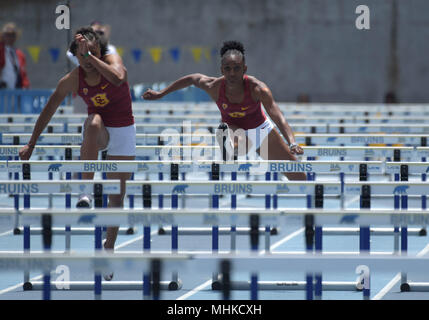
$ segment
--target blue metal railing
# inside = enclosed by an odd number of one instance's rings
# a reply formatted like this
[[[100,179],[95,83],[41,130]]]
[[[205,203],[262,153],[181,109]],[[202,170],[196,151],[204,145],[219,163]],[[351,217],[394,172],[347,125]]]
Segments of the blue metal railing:
[[[34,90],[12,89],[5,89],[0,91],[0,113],[15,113],[24,114],[39,113],[43,108],[47,102],[50,96],[53,92],[53,90]]]
[[[31,89],[27,90],[19,89],[4,89],[0,91],[0,113],[37,114],[43,109],[54,89],[36,90]],[[162,98],[162,102],[201,102],[210,101],[210,97],[202,90],[192,86],[172,93]],[[131,87],[131,94],[133,101],[144,101],[141,97],[148,87],[156,90],[160,90],[166,86],[166,83],[157,83],[150,85],[142,84]],[[67,98],[66,98],[61,105],[66,105]]]

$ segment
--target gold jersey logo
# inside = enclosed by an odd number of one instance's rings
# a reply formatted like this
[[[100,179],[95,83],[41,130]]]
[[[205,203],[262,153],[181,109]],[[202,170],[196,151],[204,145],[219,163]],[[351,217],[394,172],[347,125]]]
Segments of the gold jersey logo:
[[[107,105],[110,101],[107,98],[106,93],[100,93],[91,98],[92,101],[95,107],[103,107]]]
[[[222,103],[222,107],[224,110],[228,108],[228,105],[224,103],[223,105]]]
[[[247,114],[244,112],[232,112],[234,113],[229,113],[229,116],[233,118],[241,118],[245,116]]]

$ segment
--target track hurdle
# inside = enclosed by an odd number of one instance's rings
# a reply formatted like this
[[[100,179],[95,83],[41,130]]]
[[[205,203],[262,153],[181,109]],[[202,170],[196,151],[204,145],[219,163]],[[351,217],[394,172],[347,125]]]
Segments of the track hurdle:
[[[429,134],[425,133],[415,134],[370,133],[362,134],[356,133],[352,134],[314,133],[297,133],[295,134],[296,142],[301,145],[308,146],[320,145],[327,146],[338,146],[342,145],[347,146],[387,145],[420,146],[427,146],[427,139]],[[157,127],[157,133],[136,133],[136,145],[149,145],[170,144],[171,146],[183,144],[184,139],[194,138],[199,140],[194,143],[200,145],[215,146],[215,138],[213,134],[201,133],[194,133],[158,134],[159,127]],[[82,140],[82,135],[78,133],[43,133],[39,138],[38,145],[51,144],[81,144]],[[31,136],[30,134],[1,134],[1,144],[17,145],[28,142]],[[171,139],[171,141],[161,142],[167,138]]]
[[[395,174],[395,181],[408,181],[409,175],[413,174],[421,176],[421,180],[425,183],[429,165],[425,162],[418,163],[414,162],[403,162],[401,163],[386,163],[386,170],[390,173]],[[429,291],[429,283],[418,283],[408,282],[406,273],[402,272],[401,275],[401,291]],[[405,226],[401,226],[401,247],[400,254],[407,255],[408,245],[407,237],[409,236],[409,229]],[[408,210],[408,195],[405,191],[405,194],[397,195],[395,197],[395,206],[404,210]],[[423,211],[427,209],[427,194],[421,194],[421,205]],[[395,228],[399,229],[399,225]]]
[[[318,160],[337,158],[343,157],[346,160],[361,160],[364,158],[369,158],[376,159],[389,157],[393,159],[395,154],[403,161],[418,161],[429,156],[429,147],[424,147],[420,146],[412,147],[366,146],[348,146],[320,145],[318,146],[303,146],[304,151],[304,155],[298,158],[309,157],[317,157]],[[215,146],[145,146],[136,146],[136,154],[137,158],[145,158],[145,160],[159,160],[160,156],[170,160],[180,161],[188,155],[192,155],[198,159],[202,159],[202,155],[209,157],[220,156],[215,158],[221,160],[219,147]],[[72,156],[79,155],[80,145],[36,145],[32,157],[45,157],[52,156],[57,158],[64,159],[67,152],[71,152]],[[0,145],[0,157],[18,157],[19,149],[23,146],[15,145]]]
[[[81,215],[86,215],[91,211],[94,215],[93,224],[115,223],[120,224],[127,223],[130,217],[135,220],[160,221],[155,219],[156,214],[164,215],[176,223],[180,223],[180,216],[190,214],[208,224],[204,214],[215,215],[220,219],[232,219],[231,212],[237,215],[253,215],[257,214],[263,219],[267,218],[277,220],[296,221],[296,216],[300,216],[303,220],[308,222],[308,219],[304,219],[304,215],[313,215],[314,223],[304,224],[309,228],[317,224],[336,223],[343,221],[348,217],[354,217],[346,220],[350,223],[359,225],[366,224],[396,225],[400,220],[403,225],[428,225],[429,220],[425,211],[419,211],[411,210],[406,213],[400,210],[381,210],[377,212],[366,210],[329,211],[320,209],[288,211],[269,210],[255,213],[255,210],[242,211],[238,210],[231,211],[219,210],[196,210],[184,212],[178,211],[175,215],[168,210],[150,210],[143,212],[136,212],[135,210],[121,211],[109,209],[101,210],[89,210],[85,211],[77,210],[70,211],[66,210],[47,211],[39,210],[22,210],[21,215],[25,222],[42,225],[43,221],[40,217],[47,214],[53,214],[52,224],[72,224],[79,220]],[[346,255],[323,255],[319,253],[312,255],[315,259],[311,260],[299,253],[286,253],[282,252],[269,255],[260,255],[260,258],[268,263],[272,261],[275,265],[280,261],[284,263],[293,263],[298,259],[305,258],[308,265],[305,267],[301,264],[299,269],[288,267],[281,269],[283,273],[289,270],[300,270],[315,273],[332,270],[332,264],[328,264],[327,260],[333,259],[343,267],[348,265],[350,269],[362,264],[368,265],[372,269],[380,260],[390,262],[388,265],[381,263],[377,266],[391,270],[407,270],[403,264],[396,264],[404,258],[415,263],[409,269],[413,271],[417,270],[421,272],[427,268],[424,264],[424,257],[420,258],[395,256],[387,257],[368,256],[363,254],[354,256]],[[244,258],[243,256],[227,254],[216,254],[216,258],[225,260],[232,256],[231,266],[237,267],[232,260]],[[13,217],[14,212],[0,212],[1,221],[9,220],[11,224],[13,219],[5,219]],[[60,264],[73,265],[72,255],[61,255],[60,258],[70,259]],[[248,266],[240,270],[252,271],[259,270],[252,261]],[[108,258],[104,255],[105,259],[121,259],[125,256],[115,254]],[[37,260],[37,254],[33,255],[18,255],[26,259],[30,258]],[[191,255],[195,260],[206,259],[205,255]],[[273,265],[264,265],[265,270],[272,272]],[[44,263],[34,263],[32,267],[42,267]],[[16,255],[6,255],[6,258],[0,261],[6,261]],[[12,264],[1,263],[1,267],[13,265]],[[18,263],[13,263],[15,269],[22,264]],[[253,225],[254,235],[258,228]],[[307,233],[315,235],[310,228]],[[176,255],[168,255],[174,258],[182,254]],[[105,262],[99,266],[106,266]],[[131,269],[136,267],[132,263]],[[54,265],[49,266],[51,271]],[[257,290],[261,289],[258,283]],[[392,257],[401,259],[391,259]],[[235,282],[230,280],[230,284]],[[142,257],[142,254],[136,256]],[[304,263],[302,259],[300,263]]]
[[[31,181],[18,181],[12,182],[8,180],[0,180],[0,193],[18,195],[22,194],[26,196],[25,200],[24,208],[30,208],[30,194],[37,194],[64,193],[94,193],[95,206],[99,207],[103,207],[102,198],[103,193],[112,194],[120,194],[120,187],[119,180],[107,180],[103,181],[103,185],[96,181],[92,180],[83,180],[75,181],[71,180],[64,183],[60,182],[35,180]],[[30,225],[23,225],[23,248],[24,252],[30,252]],[[29,281],[29,274],[24,274],[24,290],[31,288],[31,284]]]
[[[65,150],[65,161],[10,161],[6,163],[6,170],[13,174],[23,173],[21,175],[27,179],[31,179],[31,173],[38,172],[36,173],[45,172],[50,175],[49,179],[52,180],[52,173],[65,174],[66,176],[66,181],[71,180],[71,173],[84,172],[101,172],[104,168],[106,172],[110,168],[116,166],[115,162],[106,163],[102,161],[96,161],[95,164],[90,162],[81,162],[73,166],[74,161],[71,158],[71,149],[67,148]],[[65,235],[65,249],[70,251],[71,241],[71,235],[90,235],[94,234],[94,229],[82,227],[71,228],[69,225],[64,228],[57,228],[52,230],[54,235]],[[118,232],[122,234],[130,235],[135,233],[135,230],[132,226],[127,228],[120,228]],[[65,191],[65,208],[67,209],[71,208],[71,193]],[[23,233],[23,228],[17,225],[14,229],[14,234],[18,235]],[[40,234],[41,229],[31,229],[31,235]],[[103,193],[103,203],[106,204],[108,193]],[[24,200],[24,206],[29,207],[29,199],[26,203]],[[124,170],[129,170],[124,164]],[[28,195],[24,195],[24,197],[29,197]],[[48,195],[52,196],[52,192]],[[134,170],[130,170],[132,173]],[[51,202],[49,206],[51,208]]]
[[[251,193],[268,195],[281,193],[310,195],[314,196],[315,207],[323,207],[323,199],[325,195],[341,195],[341,184],[333,182],[316,183],[315,181],[289,181],[287,185],[282,182],[274,182],[270,181],[249,183],[216,181],[204,182],[194,182],[186,181],[186,183],[174,184],[171,182],[164,182],[160,181],[156,182],[127,181],[126,187],[127,193],[143,194],[143,208],[151,208],[151,199],[153,194],[172,194],[172,209],[177,209],[177,200],[175,200],[178,194],[205,194],[210,195],[213,199],[212,208],[219,209],[217,198],[220,194],[246,194]],[[212,228],[212,250],[215,254],[219,249],[219,226],[215,224]],[[174,225],[171,229],[172,247],[173,252],[178,250],[178,227]],[[144,226],[145,234],[145,239],[144,249],[150,250],[150,226]],[[266,235],[265,240],[269,242],[269,237],[271,230],[270,226],[266,224],[265,229]],[[215,289],[217,287],[218,275],[214,274],[212,277]],[[236,224],[232,224],[231,232],[233,238],[236,234],[233,228]],[[264,247],[269,248],[269,243]],[[265,284],[258,284],[259,287]],[[172,278],[177,278],[174,274]]]

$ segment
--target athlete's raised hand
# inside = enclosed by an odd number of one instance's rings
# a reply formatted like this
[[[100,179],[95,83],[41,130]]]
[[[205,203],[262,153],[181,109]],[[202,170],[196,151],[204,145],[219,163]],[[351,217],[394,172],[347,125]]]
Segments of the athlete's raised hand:
[[[78,53],[82,55],[83,56],[87,54],[89,50],[88,43],[87,39],[81,34],[76,34],[75,39],[78,45]]]
[[[302,147],[296,144],[294,144],[290,146],[290,149],[291,153],[301,155],[305,152],[304,151]]]
[[[21,160],[29,160],[32,154],[34,147],[27,144],[19,150],[19,156]]]

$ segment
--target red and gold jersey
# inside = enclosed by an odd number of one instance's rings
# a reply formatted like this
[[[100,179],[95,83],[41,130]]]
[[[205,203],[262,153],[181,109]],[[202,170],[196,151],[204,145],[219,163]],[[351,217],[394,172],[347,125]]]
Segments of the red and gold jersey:
[[[124,127],[134,124],[134,119],[132,111],[132,101],[129,86],[127,82],[122,83],[120,86],[116,86],[111,83],[101,75],[101,79],[99,84],[95,86],[90,86],[86,83],[83,69],[79,66],[79,82],[78,95],[82,97],[88,107],[88,115],[95,113],[100,114],[101,117],[105,126],[110,127]]]
[[[253,129],[261,125],[267,118],[262,108],[260,101],[254,101],[251,95],[249,80],[246,74],[243,79],[245,83],[244,90],[244,100],[240,103],[232,103],[228,101],[225,92],[225,80],[222,81],[219,91],[219,96],[216,102],[222,116],[222,121],[230,125],[234,125],[245,130]]]

